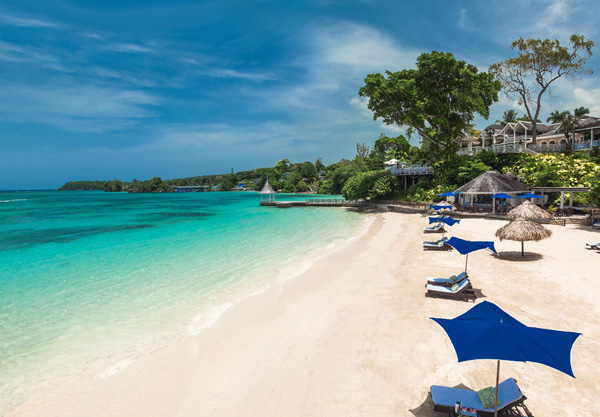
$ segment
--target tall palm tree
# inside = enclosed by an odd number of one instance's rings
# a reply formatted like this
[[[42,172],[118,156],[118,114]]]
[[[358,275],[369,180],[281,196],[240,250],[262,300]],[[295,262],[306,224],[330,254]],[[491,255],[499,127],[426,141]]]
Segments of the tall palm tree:
[[[570,112],[568,111],[562,111],[556,110],[549,114],[551,115],[547,118],[547,122],[556,123],[562,123],[569,115],[570,117]]]
[[[504,127],[505,126],[509,123],[513,123],[517,121],[518,114],[517,110],[510,109],[504,111],[503,115],[501,120],[496,120],[496,124],[497,123]]]
[[[575,117],[582,119],[589,117],[589,112],[590,112],[589,108],[587,108],[583,106],[580,107],[575,109],[574,112]]]
[[[516,121],[524,121],[531,122],[531,120],[528,114],[523,114],[523,116],[517,118]],[[542,123],[540,119],[536,119],[536,122],[540,124]]]

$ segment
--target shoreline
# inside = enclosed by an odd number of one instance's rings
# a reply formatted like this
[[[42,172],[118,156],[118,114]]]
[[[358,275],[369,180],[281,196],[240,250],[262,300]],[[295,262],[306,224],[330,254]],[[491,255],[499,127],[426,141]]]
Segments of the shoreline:
[[[170,345],[179,343],[183,339],[200,335],[218,322],[226,312],[237,304],[246,300],[260,295],[276,286],[280,286],[302,274],[313,263],[342,249],[367,232],[373,220],[366,217],[354,225],[355,230],[354,235],[347,237],[340,237],[324,242],[319,246],[309,249],[305,254],[294,257],[277,266],[273,266],[265,276],[254,272],[244,282],[235,284],[231,287],[213,295],[205,300],[200,300],[200,307],[191,315],[179,322],[177,328],[169,330],[168,334],[160,335],[153,338],[157,341],[166,337],[165,341],[148,345],[141,345],[129,354],[125,353],[118,356],[110,355],[106,358],[98,357],[80,363],[81,369],[67,376],[59,375],[52,375],[35,383],[38,392],[15,407],[4,411],[11,415],[18,413],[31,402],[43,397],[52,395],[56,390],[56,384],[61,389],[77,385],[78,381],[87,380],[108,379],[122,372],[131,366],[136,364],[138,360],[169,348]]]
[[[474,361],[459,363],[446,335],[429,317],[454,317],[468,310],[473,304],[425,297],[425,277],[450,275],[464,267],[464,258],[455,251],[444,253],[422,251],[421,245],[426,216],[418,214],[380,213],[366,216],[373,219],[364,233],[357,232],[350,242],[334,251],[313,257],[296,277],[271,284],[266,290],[234,304],[211,326],[198,334],[181,336],[171,344],[140,356],[134,364],[107,378],[87,378],[34,399],[16,409],[10,416],[186,416],[209,415],[279,416],[284,415],[319,416],[350,414],[442,416],[434,411],[427,392],[432,384],[454,386],[462,383],[475,390],[494,384],[495,361]],[[520,260],[520,244],[510,241],[496,242],[500,257],[478,253],[469,258],[469,271],[474,287],[480,289],[486,300],[493,301],[526,325],[582,332],[571,353],[576,380],[547,367],[530,363],[502,362],[501,380],[515,376],[533,415],[547,415],[566,404],[574,414],[585,415],[593,405],[599,388],[591,361],[600,356],[600,308],[595,300],[600,294],[600,284],[592,277],[600,265],[600,254],[585,250],[585,242],[600,238],[597,232],[551,225],[554,236],[538,243],[526,242],[526,260]],[[466,219],[450,230],[452,235],[468,239],[492,240],[494,231],[506,223],[500,220]]]

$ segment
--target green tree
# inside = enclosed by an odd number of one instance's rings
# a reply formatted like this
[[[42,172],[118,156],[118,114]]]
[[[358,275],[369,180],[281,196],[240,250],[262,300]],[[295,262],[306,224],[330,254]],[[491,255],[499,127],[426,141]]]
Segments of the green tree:
[[[325,168],[325,166],[322,161],[323,161],[323,158],[321,157],[319,157],[315,163],[315,167],[318,172],[324,170]]]
[[[220,182],[219,186],[219,190],[222,191],[230,191],[233,187],[237,186],[229,176],[227,176]]]
[[[409,142],[404,136],[400,135],[401,136],[393,137],[381,136],[375,143],[369,156],[367,163],[370,170],[380,170],[384,168],[384,162],[394,158],[401,160],[410,160],[417,152],[415,149],[414,152]]]
[[[452,53],[434,52],[421,54],[417,60],[417,69],[407,69],[397,72],[370,74],[365,78],[365,85],[359,91],[360,96],[369,98],[368,106],[374,113],[374,119],[381,118],[387,124],[407,127],[409,136],[416,132],[420,137],[423,144],[430,144],[429,151],[433,153],[432,158],[439,160],[453,155],[459,147],[459,142],[474,121],[474,115],[478,114],[485,118],[489,117],[489,108],[497,99],[502,84],[490,74],[480,71],[473,65],[455,59]]]
[[[359,144],[361,143],[357,143],[356,146],[357,150],[356,153],[356,157],[364,159],[365,158],[369,155],[370,148],[365,143]]]
[[[365,171],[364,170],[363,166],[355,161],[343,160],[328,167],[330,171],[328,174],[328,178],[320,188],[318,192],[326,194],[340,194],[344,185],[348,179]]]
[[[293,183],[289,181],[285,181],[283,184],[283,189],[281,190],[285,193],[293,193],[296,191],[296,187]]]
[[[590,202],[597,207],[600,207],[600,170],[598,170],[594,178],[593,184],[589,191],[589,194]]]
[[[547,119],[546,121],[552,123],[562,123],[562,122],[566,117],[570,115],[570,111],[564,111],[554,110]]]
[[[298,165],[298,171],[303,178],[307,178],[311,181],[315,180],[318,176],[318,172],[317,169],[313,163],[309,161],[308,161]]]
[[[520,38],[512,43],[511,48],[519,51],[518,56],[494,64],[490,67],[489,71],[502,81],[505,93],[509,97],[517,97],[519,104],[524,106],[532,123],[532,142],[536,145],[536,127],[541,108],[541,100],[544,93],[550,89],[552,83],[562,77],[570,79],[583,74],[593,73],[585,68],[586,59],[591,56],[594,43],[581,35],[571,35],[570,40],[570,48],[561,46],[558,40],[542,39],[528,39]]]
[[[279,173],[279,176],[284,173],[289,171],[291,165],[289,159],[284,159],[279,161],[278,161],[275,166],[275,170],[278,175]]]
[[[574,112],[574,116],[580,119],[584,119],[588,117],[589,117],[589,112],[590,112],[589,108],[587,108],[583,106],[580,107],[575,109]]]
[[[503,115],[501,120],[496,120],[496,124],[497,123],[504,127],[505,126],[509,123],[514,123],[517,121],[518,115],[518,111],[513,109],[509,109],[504,111]]]

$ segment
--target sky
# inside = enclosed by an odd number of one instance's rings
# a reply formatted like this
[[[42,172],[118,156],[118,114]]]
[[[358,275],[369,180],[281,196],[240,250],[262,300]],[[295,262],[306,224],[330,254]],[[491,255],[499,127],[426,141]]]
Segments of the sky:
[[[404,131],[374,119],[359,91],[367,74],[415,67],[416,58],[423,52],[447,51],[487,72],[488,65],[515,55],[509,44],[520,37],[551,38],[566,44],[571,33],[582,34],[600,44],[595,1],[587,0],[434,0],[412,1],[366,0],[226,0],[204,1],[180,0],[105,0],[87,1],[3,0],[0,4],[0,189],[54,189],[71,180],[144,180],[157,175],[165,179],[239,171],[274,165],[280,158],[300,162],[322,158],[326,165],[354,156],[357,142],[372,145],[381,133],[395,137]],[[542,121],[552,110],[589,106],[592,115],[600,116],[600,82],[595,74],[572,82],[560,80],[542,105]],[[492,106],[489,120],[478,117],[475,121],[480,130],[500,117],[507,108],[519,109],[517,102],[500,93],[500,101]],[[587,62],[590,69],[600,70],[598,52]]]

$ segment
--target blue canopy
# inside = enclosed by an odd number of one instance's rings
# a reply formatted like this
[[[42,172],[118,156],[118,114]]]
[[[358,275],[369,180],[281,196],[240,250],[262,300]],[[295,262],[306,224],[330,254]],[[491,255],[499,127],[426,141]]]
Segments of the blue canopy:
[[[520,198],[543,198],[545,197],[541,196],[531,193],[529,193],[524,195],[518,196]]]
[[[493,195],[490,197],[495,198],[514,198],[514,197],[504,193],[498,193],[500,194]]]
[[[446,197],[450,196],[454,197],[458,196],[458,194],[451,192],[446,192],[442,194],[439,194],[439,196],[446,196]]]
[[[465,313],[453,319],[431,318],[445,330],[455,349],[459,362],[480,359],[491,359],[541,363],[574,377],[570,359],[572,347],[580,333],[551,330],[526,326],[518,321],[491,302],[483,301],[475,306]]]
[[[471,241],[458,238],[452,236],[446,243],[450,245],[460,253],[460,254],[465,255],[471,252],[476,251],[482,249],[488,249],[492,250],[496,254],[498,254],[495,249],[493,241]]]
[[[437,210],[446,209],[452,210],[453,208],[453,206],[451,205],[430,205],[431,208],[437,211]]]
[[[437,222],[441,222],[450,225],[448,226],[452,226],[457,223],[461,221],[459,220],[451,218],[453,217],[446,216],[444,217],[428,217],[429,221],[429,224]]]

